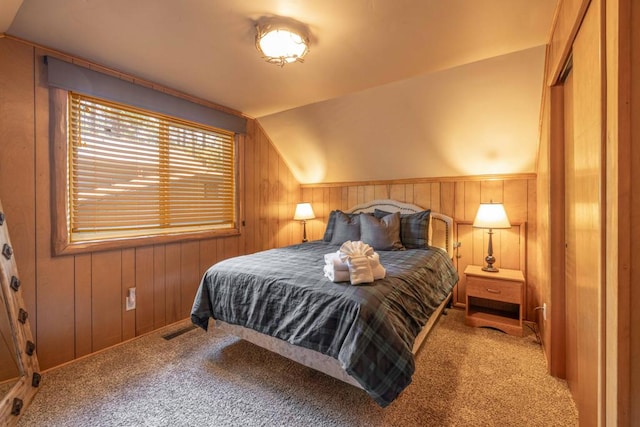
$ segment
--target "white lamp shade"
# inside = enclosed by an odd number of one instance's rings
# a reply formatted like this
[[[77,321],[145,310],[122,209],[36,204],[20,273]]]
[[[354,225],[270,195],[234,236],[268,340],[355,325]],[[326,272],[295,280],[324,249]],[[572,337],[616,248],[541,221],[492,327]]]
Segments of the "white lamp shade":
[[[294,216],[294,220],[305,220],[314,219],[315,217],[312,207],[310,203],[299,203],[296,207]]]
[[[480,204],[480,205],[473,223],[473,227],[477,228],[500,229],[505,229],[512,228],[503,205],[500,203],[489,203],[487,204]]]

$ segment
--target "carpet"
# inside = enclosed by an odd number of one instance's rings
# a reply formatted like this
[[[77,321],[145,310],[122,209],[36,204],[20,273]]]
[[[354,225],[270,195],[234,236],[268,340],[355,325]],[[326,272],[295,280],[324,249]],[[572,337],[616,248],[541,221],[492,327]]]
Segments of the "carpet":
[[[416,358],[416,371],[411,385],[387,408],[381,408],[363,391],[215,329],[182,331],[189,323],[180,323],[45,373],[39,392],[19,422],[21,426],[461,426],[576,426],[578,422],[576,409],[565,382],[547,375],[545,358],[534,334],[519,338],[490,329],[464,326],[464,312],[453,309],[440,319]],[[181,331],[170,340],[162,337]]]

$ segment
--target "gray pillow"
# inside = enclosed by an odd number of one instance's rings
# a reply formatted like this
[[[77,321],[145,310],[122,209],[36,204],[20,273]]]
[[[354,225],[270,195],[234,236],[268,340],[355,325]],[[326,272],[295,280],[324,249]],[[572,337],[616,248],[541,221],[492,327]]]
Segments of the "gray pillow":
[[[362,215],[360,221],[361,240],[365,243],[369,244],[375,250],[403,250],[405,249],[400,240],[400,214],[397,212],[385,216],[381,218],[377,218],[369,215]]]
[[[347,241],[357,241],[361,239],[360,220],[361,215],[357,214],[346,214],[340,211],[335,211],[332,236],[330,242],[333,245],[341,245]]]
[[[403,246],[407,249],[425,248],[428,249],[430,217],[431,209],[411,214],[400,214],[400,238]],[[376,217],[381,218],[389,214],[389,212],[375,209],[374,214]]]
[[[360,214],[348,214],[343,212],[339,210],[334,210],[330,212],[330,213],[325,231],[323,238],[324,242],[330,242],[332,241],[335,225],[336,218],[339,212],[343,214],[350,218]]]

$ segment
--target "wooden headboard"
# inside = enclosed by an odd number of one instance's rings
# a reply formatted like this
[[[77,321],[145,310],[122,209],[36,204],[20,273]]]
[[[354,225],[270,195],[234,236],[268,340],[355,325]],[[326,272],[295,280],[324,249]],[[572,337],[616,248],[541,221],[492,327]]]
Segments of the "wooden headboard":
[[[453,219],[446,215],[432,211],[430,216],[429,227],[429,245],[445,249],[451,258],[453,258]],[[420,212],[426,209],[416,205],[398,201],[385,199],[387,200],[375,200],[357,205],[348,210],[349,213],[369,213],[377,209],[389,212],[399,212],[402,214],[408,214]]]

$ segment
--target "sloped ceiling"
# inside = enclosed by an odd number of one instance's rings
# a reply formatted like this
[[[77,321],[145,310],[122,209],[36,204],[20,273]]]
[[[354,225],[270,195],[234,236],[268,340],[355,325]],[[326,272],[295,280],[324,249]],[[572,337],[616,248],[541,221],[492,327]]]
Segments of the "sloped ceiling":
[[[301,183],[480,174],[532,172],[535,164],[544,52],[557,0],[183,0],[10,0],[0,10],[0,31],[195,95],[257,118]],[[309,29],[312,48],[304,64],[293,64],[280,68],[262,61],[254,48],[255,24],[262,17],[285,16],[304,23]]]

